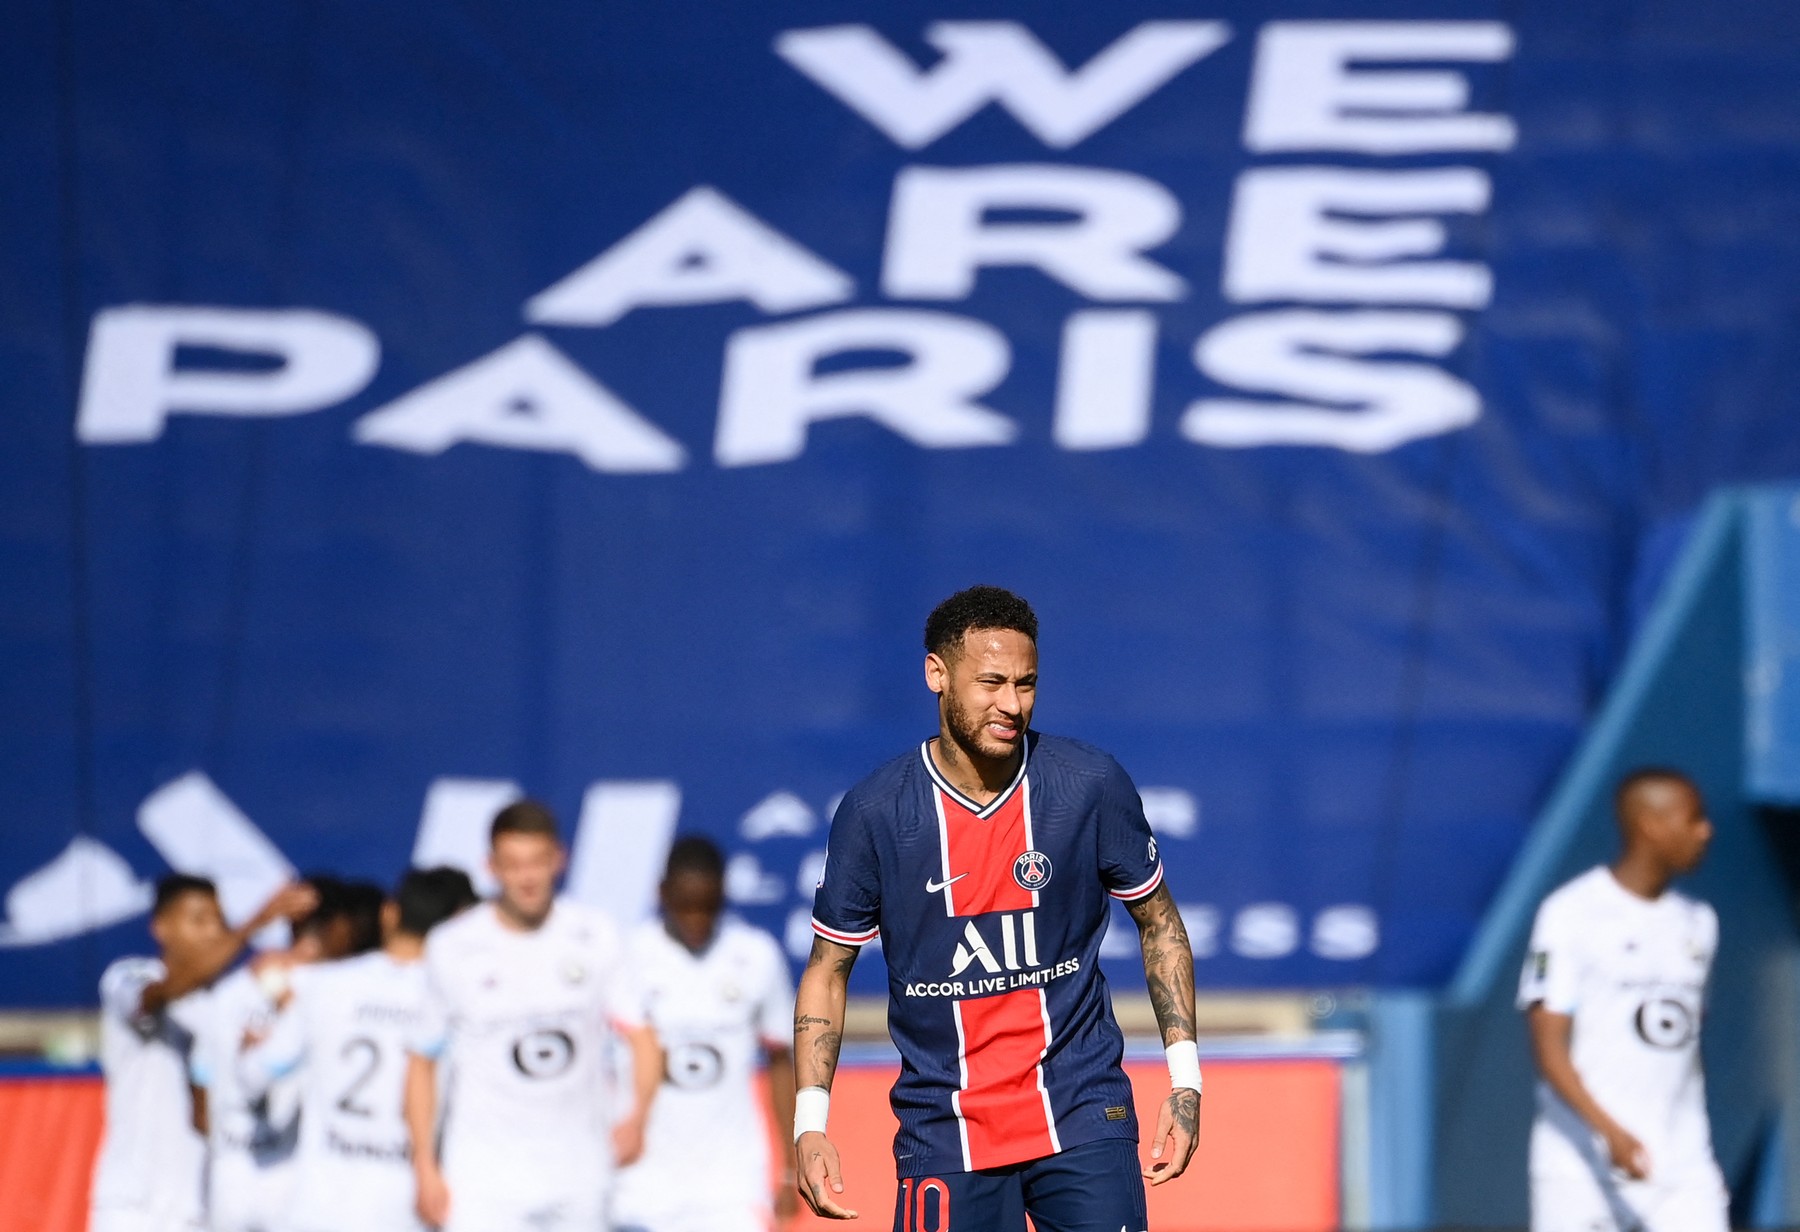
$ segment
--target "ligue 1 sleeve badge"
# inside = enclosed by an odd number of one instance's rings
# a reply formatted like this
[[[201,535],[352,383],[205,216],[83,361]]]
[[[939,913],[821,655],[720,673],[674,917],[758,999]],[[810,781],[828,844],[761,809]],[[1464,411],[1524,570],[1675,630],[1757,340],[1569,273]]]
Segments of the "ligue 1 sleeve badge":
[[[1016,882],[1020,887],[1029,891],[1041,890],[1051,880],[1052,866],[1048,857],[1037,850],[1027,850],[1015,859],[1013,874]]]

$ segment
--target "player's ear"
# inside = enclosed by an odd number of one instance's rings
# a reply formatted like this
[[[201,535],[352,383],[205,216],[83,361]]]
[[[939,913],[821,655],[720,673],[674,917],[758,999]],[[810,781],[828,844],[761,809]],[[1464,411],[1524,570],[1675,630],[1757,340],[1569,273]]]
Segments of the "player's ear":
[[[925,659],[924,668],[925,682],[932,693],[943,694],[950,671],[945,660],[935,652],[928,652]]]
[[[391,937],[398,933],[400,917],[398,904],[391,899],[383,901],[380,913],[380,924],[383,937]]]

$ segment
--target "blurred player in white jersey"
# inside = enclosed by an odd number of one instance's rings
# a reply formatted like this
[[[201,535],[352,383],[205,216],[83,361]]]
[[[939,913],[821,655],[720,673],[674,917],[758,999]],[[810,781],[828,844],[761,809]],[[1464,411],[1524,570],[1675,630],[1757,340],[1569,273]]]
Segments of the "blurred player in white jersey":
[[[425,996],[423,957],[426,935],[434,926],[479,901],[466,874],[453,868],[409,871],[382,913],[384,939],[380,951],[297,969],[292,973],[292,996],[267,1039],[244,1053],[240,1063],[243,1086],[254,1097],[284,1076],[297,1073],[300,1087],[300,1131],[291,1204],[277,1223],[282,1232],[402,1232],[417,1228],[410,1146],[402,1108],[408,1039],[416,1031]]]
[[[287,950],[262,952],[215,984],[199,1023],[192,1067],[193,1081],[205,1091],[208,1124],[207,1225],[213,1232],[274,1232],[288,1207],[294,1177],[293,1158],[298,1139],[298,1092],[293,1084],[280,1084],[252,1093],[240,1085],[239,1057],[247,1045],[267,1035],[275,1021],[279,1003],[286,998],[293,973],[307,964],[364,949],[377,938],[356,920],[367,915],[367,891],[328,876],[312,875],[306,880],[319,897],[316,909],[295,924],[291,945]]]
[[[284,887],[241,929],[227,928],[212,881],[176,873],[158,882],[149,926],[161,956],[122,958],[109,966],[101,979],[101,1061],[106,1083],[105,1133],[92,1181],[90,1232],[190,1232],[203,1226],[204,1113],[188,1081],[196,1028],[207,986],[238,957],[250,935],[277,919],[304,914],[317,902],[310,887]]]
[[[1700,793],[1679,771],[1651,767],[1623,779],[1614,798],[1624,849],[1612,867],[1594,867],[1547,897],[1536,917],[1518,1000],[1527,1017],[1541,1082],[1530,1148],[1532,1232],[1726,1232],[1728,1195],[1711,1147],[1699,1048],[1706,986],[1717,943],[1717,918],[1711,907],[1670,889],[1673,879],[1699,866],[1712,834]]]
[[[771,1106],[781,1144],[792,1141],[794,1086],[791,1047],[794,992],[784,955],[773,937],[740,921],[724,917],[724,862],[718,847],[703,837],[689,836],[674,842],[660,891],[661,917],[632,931],[627,945],[653,1028],[667,1055],[665,1079],[650,1116],[643,1157],[621,1173],[613,1216],[619,1232],[766,1232],[775,1216],[785,1224],[798,1204],[791,1174],[770,1193],[769,1133],[758,1109],[754,1081],[759,1063],[767,1063]]]
[[[498,898],[436,928],[426,944],[427,1011],[410,1047],[405,1109],[413,1152],[418,1212],[427,1223],[456,1232],[597,1232],[604,1228],[614,1166],[636,1159],[663,1062],[616,930],[607,917],[556,897],[555,888],[567,860],[552,813],[536,801],[520,801],[500,811],[491,828],[490,867],[501,888]],[[615,1127],[607,1059],[618,1036],[629,1041],[635,1077],[633,1105]],[[439,1155],[439,1058],[448,1064]]]

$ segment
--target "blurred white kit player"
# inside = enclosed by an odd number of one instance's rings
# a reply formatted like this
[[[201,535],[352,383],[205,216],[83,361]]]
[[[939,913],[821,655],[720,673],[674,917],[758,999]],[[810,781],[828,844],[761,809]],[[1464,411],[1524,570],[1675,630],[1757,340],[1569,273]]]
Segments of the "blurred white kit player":
[[[144,990],[168,975],[163,962],[155,958],[133,957],[117,960],[104,971],[100,986],[100,1061],[105,1077],[105,1134],[93,1177],[91,1232],[188,1232],[202,1227],[202,1196],[205,1143],[192,1124],[189,1069],[196,1016],[207,994],[193,993],[157,1012],[142,1011]]]
[[[454,1232],[598,1232],[606,1226],[605,1212],[617,1155],[635,1158],[660,1063],[617,930],[606,917],[552,896],[565,859],[548,810],[524,800],[497,816],[490,859],[502,894],[433,930],[426,944],[427,1009],[408,1047],[414,1055],[407,1081],[407,1109],[422,1216]],[[609,1113],[616,1106],[608,1063],[616,1037],[632,1041],[635,1063],[650,1071],[648,1084],[639,1083],[636,1108],[615,1132]],[[434,1132],[439,1060],[447,1064],[440,1158]]]
[[[193,1082],[206,1092],[209,1158],[207,1172],[208,1227],[214,1232],[276,1232],[289,1200],[294,1177],[293,1161],[298,1135],[298,1099],[292,1083],[278,1083],[253,1093],[241,1083],[238,1062],[246,1040],[260,1038],[274,1028],[277,1012],[275,997],[291,975],[266,966],[262,977],[245,965],[219,981],[211,993],[199,1032],[192,1065]]]
[[[1665,887],[1651,898],[1626,886],[1613,868],[1596,867],[1565,884],[1546,899],[1537,913],[1519,993],[1518,1006],[1532,1014],[1542,1073],[1529,1151],[1533,1232],[1725,1232],[1728,1195],[1711,1147],[1699,1046],[1707,983],[1719,936],[1713,908]],[[1693,793],[1693,812],[1703,830],[1690,859],[1665,849],[1671,875],[1694,866],[1710,832]],[[1676,798],[1692,790],[1682,779],[1672,777],[1638,782],[1637,792]],[[1634,843],[1628,830],[1626,877]]]
[[[407,1042],[419,1031],[425,1003],[424,936],[434,925],[476,899],[466,875],[452,869],[412,870],[400,884],[397,907],[386,912],[384,950],[293,971],[293,996],[268,1038],[241,1056],[243,1087],[254,1095],[292,1073],[299,1083],[300,1129],[291,1205],[278,1224],[286,1232],[403,1232],[421,1227],[414,1210],[414,1182],[403,1105]]]
[[[643,1157],[620,1175],[613,1220],[622,1232],[765,1232],[771,1221],[769,1134],[754,1080],[766,1057],[775,1054],[774,1064],[789,1065],[794,993],[784,953],[769,934],[729,918],[719,921],[709,943],[696,953],[676,939],[662,921],[645,922],[629,936],[630,962],[644,993],[649,1019],[666,1053],[666,1075],[649,1120]]]
[[[298,1078],[300,1115],[291,1199],[275,1226],[283,1232],[403,1232],[417,1227],[408,1141],[401,1106],[406,1041],[417,1028],[424,1000],[424,975],[418,964],[400,964],[379,951],[293,972],[293,1000],[265,1041],[245,1053],[239,1066],[244,1090],[260,1094],[292,1075]]]
[[[212,1012],[211,982],[241,953],[247,937],[276,919],[304,914],[317,905],[316,893],[304,886],[283,886],[253,918],[236,930],[226,927],[213,883],[202,878],[175,873],[158,882],[150,926],[162,957],[121,959],[108,967],[101,980],[101,1060],[106,1086],[106,1128],[92,1181],[90,1232],[191,1232],[204,1226],[205,1143],[196,1125],[198,1111],[190,1080],[201,1033]]]

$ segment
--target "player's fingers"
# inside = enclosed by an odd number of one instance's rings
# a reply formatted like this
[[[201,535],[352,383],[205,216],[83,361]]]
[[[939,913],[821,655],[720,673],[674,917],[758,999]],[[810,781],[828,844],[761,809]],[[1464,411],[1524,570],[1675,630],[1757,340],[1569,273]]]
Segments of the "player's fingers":
[[[1170,1104],[1166,1101],[1160,1106],[1155,1130],[1152,1139],[1152,1159],[1159,1159],[1163,1156],[1165,1144],[1176,1128]]]
[[[1158,1165],[1156,1173],[1150,1180],[1153,1186],[1166,1183],[1182,1175],[1191,1161],[1197,1144],[1197,1138],[1178,1127],[1173,1135],[1173,1147],[1168,1160]]]
[[[822,1176],[817,1178],[809,1177],[806,1187],[802,1191],[802,1195],[815,1214],[824,1218],[841,1220],[857,1218],[857,1213],[842,1206],[833,1199],[831,1190]],[[841,1181],[837,1187],[841,1192]]]

